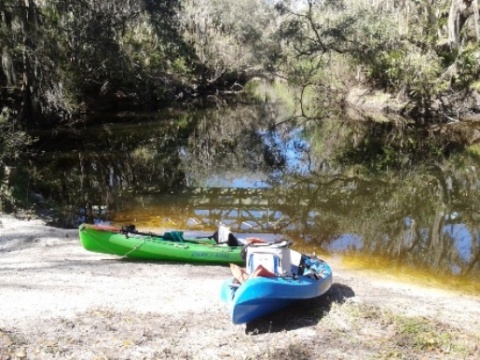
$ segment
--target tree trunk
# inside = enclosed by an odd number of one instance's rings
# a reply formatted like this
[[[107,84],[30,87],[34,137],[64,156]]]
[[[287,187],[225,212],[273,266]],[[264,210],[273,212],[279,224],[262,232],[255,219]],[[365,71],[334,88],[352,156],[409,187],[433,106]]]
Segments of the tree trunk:
[[[477,42],[478,42],[480,38],[479,21],[479,11],[478,0],[473,0],[472,5],[473,14],[474,16],[475,30]]]
[[[448,41],[451,46],[458,47],[460,43],[460,33],[464,26],[469,16],[472,14],[472,9],[474,14],[475,20],[475,27],[477,35],[477,41],[479,37],[478,28],[478,0],[452,0],[448,20],[448,35],[449,33]]]

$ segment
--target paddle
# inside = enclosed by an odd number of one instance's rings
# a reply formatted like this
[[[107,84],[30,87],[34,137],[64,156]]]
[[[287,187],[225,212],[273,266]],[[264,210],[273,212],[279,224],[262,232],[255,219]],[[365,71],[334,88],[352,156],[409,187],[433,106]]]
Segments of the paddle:
[[[159,237],[165,240],[175,241],[183,243],[185,241],[183,237],[183,232],[178,231],[174,231],[166,232],[162,235],[149,232],[141,232],[136,230],[134,225],[130,225],[126,227],[122,227],[120,232],[127,235],[132,234],[144,236]],[[206,239],[204,238],[213,239],[212,235],[207,237],[197,237],[194,239]],[[190,239],[186,241],[201,243],[201,240],[197,241]]]
[[[101,225],[85,224],[89,227],[101,231],[114,232],[123,234],[127,236],[130,234],[135,235],[154,237],[160,238],[169,241],[181,242],[182,243],[186,241],[196,243],[204,243],[211,244],[214,240],[213,236],[199,236],[194,239],[191,239],[185,240],[183,237],[183,233],[179,231],[175,231],[167,232],[163,234],[158,234],[151,232],[141,232],[136,230],[135,225],[122,226],[121,228],[109,225]],[[194,240],[199,239],[198,241]]]

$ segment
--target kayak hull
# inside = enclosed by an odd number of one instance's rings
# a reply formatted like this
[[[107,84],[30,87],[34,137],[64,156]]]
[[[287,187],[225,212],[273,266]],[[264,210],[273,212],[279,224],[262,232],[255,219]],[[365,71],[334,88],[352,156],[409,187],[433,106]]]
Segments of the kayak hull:
[[[221,300],[227,303],[231,319],[234,324],[238,324],[247,323],[279,310],[298,300],[309,299],[319,297],[328,291],[332,283],[332,272],[330,266],[322,260],[317,259],[319,272],[315,274],[303,275],[292,277],[262,277],[262,276],[251,278],[240,285],[232,278],[223,283],[220,294]]]
[[[175,236],[171,236],[171,232],[163,235],[128,233],[123,233],[120,229],[108,226],[99,226],[87,224],[82,224],[79,228],[79,235],[82,246],[87,250],[93,252],[115,255],[134,259],[174,261],[196,263],[229,264],[229,263],[244,264],[245,262],[242,256],[242,246],[232,247],[224,245],[217,245],[214,240],[207,237],[203,238],[198,238],[184,239],[182,232],[174,232]]]

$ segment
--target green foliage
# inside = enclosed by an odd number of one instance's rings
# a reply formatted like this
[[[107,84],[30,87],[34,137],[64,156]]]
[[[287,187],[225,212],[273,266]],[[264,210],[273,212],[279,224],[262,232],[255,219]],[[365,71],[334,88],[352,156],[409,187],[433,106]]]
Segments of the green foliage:
[[[293,93],[293,89],[283,82],[278,81],[273,84],[273,90],[275,94],[276,99],[272,99],[272,96],[270,96],[270,100],[275,100],[273,101],[277,103],[281,103],[283,107],[287,110],[287,114],[293,115],[299,111],[298,106],[294,100],[295,98]]]
[[[438,58],[435,53],[432,52],[424,54],[417,52],[412,52],[407,55],[402,64],[404,70],[401,82],[408,90],[410,97],[415,100],[421,101],[425,101],[429,104],[440,88],[435,84],[441,73],[441,69]]]
[[[214,79],[223,73],[234,72],[241,73],[250,72],[260,74],[266,69],[271,70],[273,61],[282,54],[281,44],[275,39],[271,37],[276,28],[276,18],[271,4],[254,0],[247,0],[236,2],[221,0],[189,0],[184,2],[180,18],[184,32],[183,36],[186,42],[192,45],[198,58],[204,66],[206,80]]]
[[[460,12],[463,7],[451,7],[451,1],[427,2],[410,1],[404,2],[390,2],[358,0],[350,2],[324,2],[306,1],[303,6],[284,1],[276,3],[283,20],[279,27],[278,35],[283,41],[286,57],[279,67],[286,72],[291,83],[302,86],[315,83],[318,90],[332,92],[332,96],[322,96],[318,98],[337,99],[338,86],[330,81],[335,78],[338,83],[351,83],[354,68],[365,77],[362,86],[375,87],[406,98],[405,113],[417,116],[430,117],[432,122],[439,121],[433,117],[432,108],[439,98],[446,98],[452,90],[475,89],[479,73],[480,47],[478,41],[470,41],[473,33],[471,22],[452,21],[463,15],[462,21],[473,15],[467,11]],[[323,72],[333,72],[334,54],[343,54],[345,67],[343,73],[330,79],[317,75]],[[320,58],[333,60],[321,62],[321,71],[314,74],[303,71],[300,77],[298,64],[305,62],[316,64]],[[451,44],[448,37],[455,31],[462,38],[458,44]],[[464,27],[452,29],[454,25]]]
[[[477,92],[480,92],[480,81],[473,81],[470,85],[470,89],[471,89]]]
[[[467,147],[467,153],[473,158],[478,161],[480,161],[480,144],[474,144]]]
[[[172,70],[176,73],[180,75],[185,75],[189,73],[190,72],[189,69],[188,65],[186,63],[185,59],[181,58],[176,58],[178,59],[175,59],[172,65]]]
[[[222,90],[241,89],[251,79],[267,79],[276,89],[261,89],[257,99],[264,97],[281,99],[279,114],[287,108],[289,116],[281,117],[280,122],[294,115],[317,120],[345,111],[352,86],[381,90],[402,97],[404,113],[417,116],[428,116],[436,103],[447,104],[445,100],[453,90],[478,90],[480,48],[470,11],[452,10],[451,1],[382,1],[378,0],[332,1],[292,1],[260,2],[253,0],[234,2],[222,0],[179,0],[128,2],[117,0],[66,0],[17,2],[9,0],[0,3],[0,11],[3,21],[0,27],[0,39],[4,45],[1,82],[4,86],[12,68],[15,76],[15,96],[1,94],[3,98],[27,126],[45,124],[50,127],[59,118],[69,119],[84,109],[116,109],[117,102],[130,100],[134,106],[165,106],[176,100],[197,99],[199,94],[214,100]],[[459,42],[454,44],[450,38],[452,21],[461,19],[466,21],[456,21]],[[434,122],[440,122],[442,118],[430,115]],[[4,65],[10,57],[13,63],[12,67]],[[369,116],[374,121],[385,119],[377,116]]]
[[[414,30],[410,30],[413,34],[408,37],[404,37],[401,28],[395,24],[395,18],[388,13],[379,19],[373,8],[369,10],[364,9],[359,13],[360,19],[357,25],[360,29],[359,41],[364,45],[365,51],[360,48],[354,52],[353,56],[357,63],[366,66],[366,72],[372,81],[392,92],[405,92],[417,107],[429,108],[431,103],[440,92],[445,90],[445,84],[440,79],[442,72],[442,59],[432,48],[428,48],[428,35],[420,40],[415,42],[415,38],[422,38]],[[373,21],[376,16],[377,20]]]
[[[25,147],[31,144],[34,140],[25,132],[20,129],[15,118],[11,114],[8,108],[4,107],[0,114],[0,165],[12,165],[22,154],[25,150]]]
[[[456,62],[456,67],[458,70],[454,77],[454,84],[455,88],[463,89],[468,88],[475,88],[475,84],[478,80],[480,73],[480,47],[477,42],[471,42],[466,45],[458,55]]]
[[[17,205],[21,206],[25,205],[25,194],[27,194],[28,182],[28,174],[25,174],[23,168],[16,169],[15,167],[19,162],[27,146],[33,143],[34,140],[23,131],[19,130],[19,126],[11,114],[9,109],[5,107],[0,111],[0,211],[13,211]]]
[[[444,348],[447,348],[451,346],[452,340],[450,333],[442,333],[429,322],[422,318],[415,318],[399,316],[394,316],[394,323],[399,334],[398,345],[403,347],[404,346],[417,348],[431,351],[433,350],[440,351]]]
[[[218,0],[161,1],[145,0],[140,2],[76,0],[32,1],[18,4],[9,0],[0,4],[0,12],[5,20],[0,27],[0,38],[5,45],[4,52],[13,58],[16,81],[25,108],[19,111],[30,123],[35,115],[68,117],[83,104],[94,106],[102,99],[108,101],[118,96],[119,92],[145,105],[160,101],[176,99],[179,93],[193,93],[200,83],[205,87],[229,86],[237,80],[242,86],[250,77],[275,75],[287,79],[294,88],[317,92],[301,99],[309,101],[308,117],[313,119],[312,112],[321,112],[327,102],[341,101],[358,68],[364,77],[363,84],[406,96],[410,101],[408,108],[426,114],[437,99],[452,90],[475,89],[479,73],[478,60],[480,49],[475,33],[472,3],[465,4],[465,10],[452,8],[450,0],[435,1],[311,1],[299,2],[285,0],[272,3],[252,0],[237,2]],[[235,74],[231,83],[221,81],[225,74]],[[459,43],[451,44],[450,33],[458,34]],[[20,78],[30,86],[21,88]],[[334,66],[340,61],[343,72]]]
[[[325,120],[320,123],[311,124],[307,131],[307,135],[312,145],[312,150],[319,157],[332,164],[342,166],[356,166],[367,172],[376,173],[382,171],[396,169],[402,169],[426,162],[435,162],[442,159],[451,152],[460,152],[463,148],[464,138],[460,137],[454,141],[448,133],[440,132],[432,135],[417,128],[413,122],[403,127],[397,127],[393,122],[358,122],[353,120],[340,123],[335,119]],[[474,157],[475,147],[470,147],[469,151]]]
[[[15,88],[19,94],[17,103],[11,105],[21,116],[24,122],[37,125],[44,120],[55,122],[72,116],[81,108],[98,106],[105,102],[131,98],[143,105],[149,105],[158,100],[173,99],[180,86],[187,87],[192,80],[192,70],[197,68],[196,61],[189,46],[182,40],[178,18],[180,6],[178,0],[130,2],[111,0],[99,2],[88,0],[57,0],[48,2],[33,0],[19,6],[11,6],[3,1],[0,7],[1,18],[6,20],[0,27],[0,39],[4,39],[7,45],[3,50],[4,59],[11,55],[13,59],[13,71],[16,76]],[[11,71],[4,67],[4,72]]]

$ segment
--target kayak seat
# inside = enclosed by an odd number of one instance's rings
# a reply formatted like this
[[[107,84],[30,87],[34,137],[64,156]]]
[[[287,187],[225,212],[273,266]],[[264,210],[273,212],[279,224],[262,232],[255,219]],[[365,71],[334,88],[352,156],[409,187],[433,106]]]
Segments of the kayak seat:
[[[263,266],[268,271],[280,276],[291,275],[292,273],[291,251],[288,242],[283,242],[279,243],[251,244],[247,247],[247,254],[246,258],[247,266],[247,273],[252,274],[259,265]]]
[[[184,242],[183,233],[182,231],[173,231],[169,232],[166,232],[162,237],[166,240],[180,242]]]
[[[280,259],[278,255],[269,253],[256,253],[251,255],[250,253],[247,261],[248,265],[247,269],[249,274],[253,274],[256,269],[261,266],[270,272],[275,274],[280,275]]]

